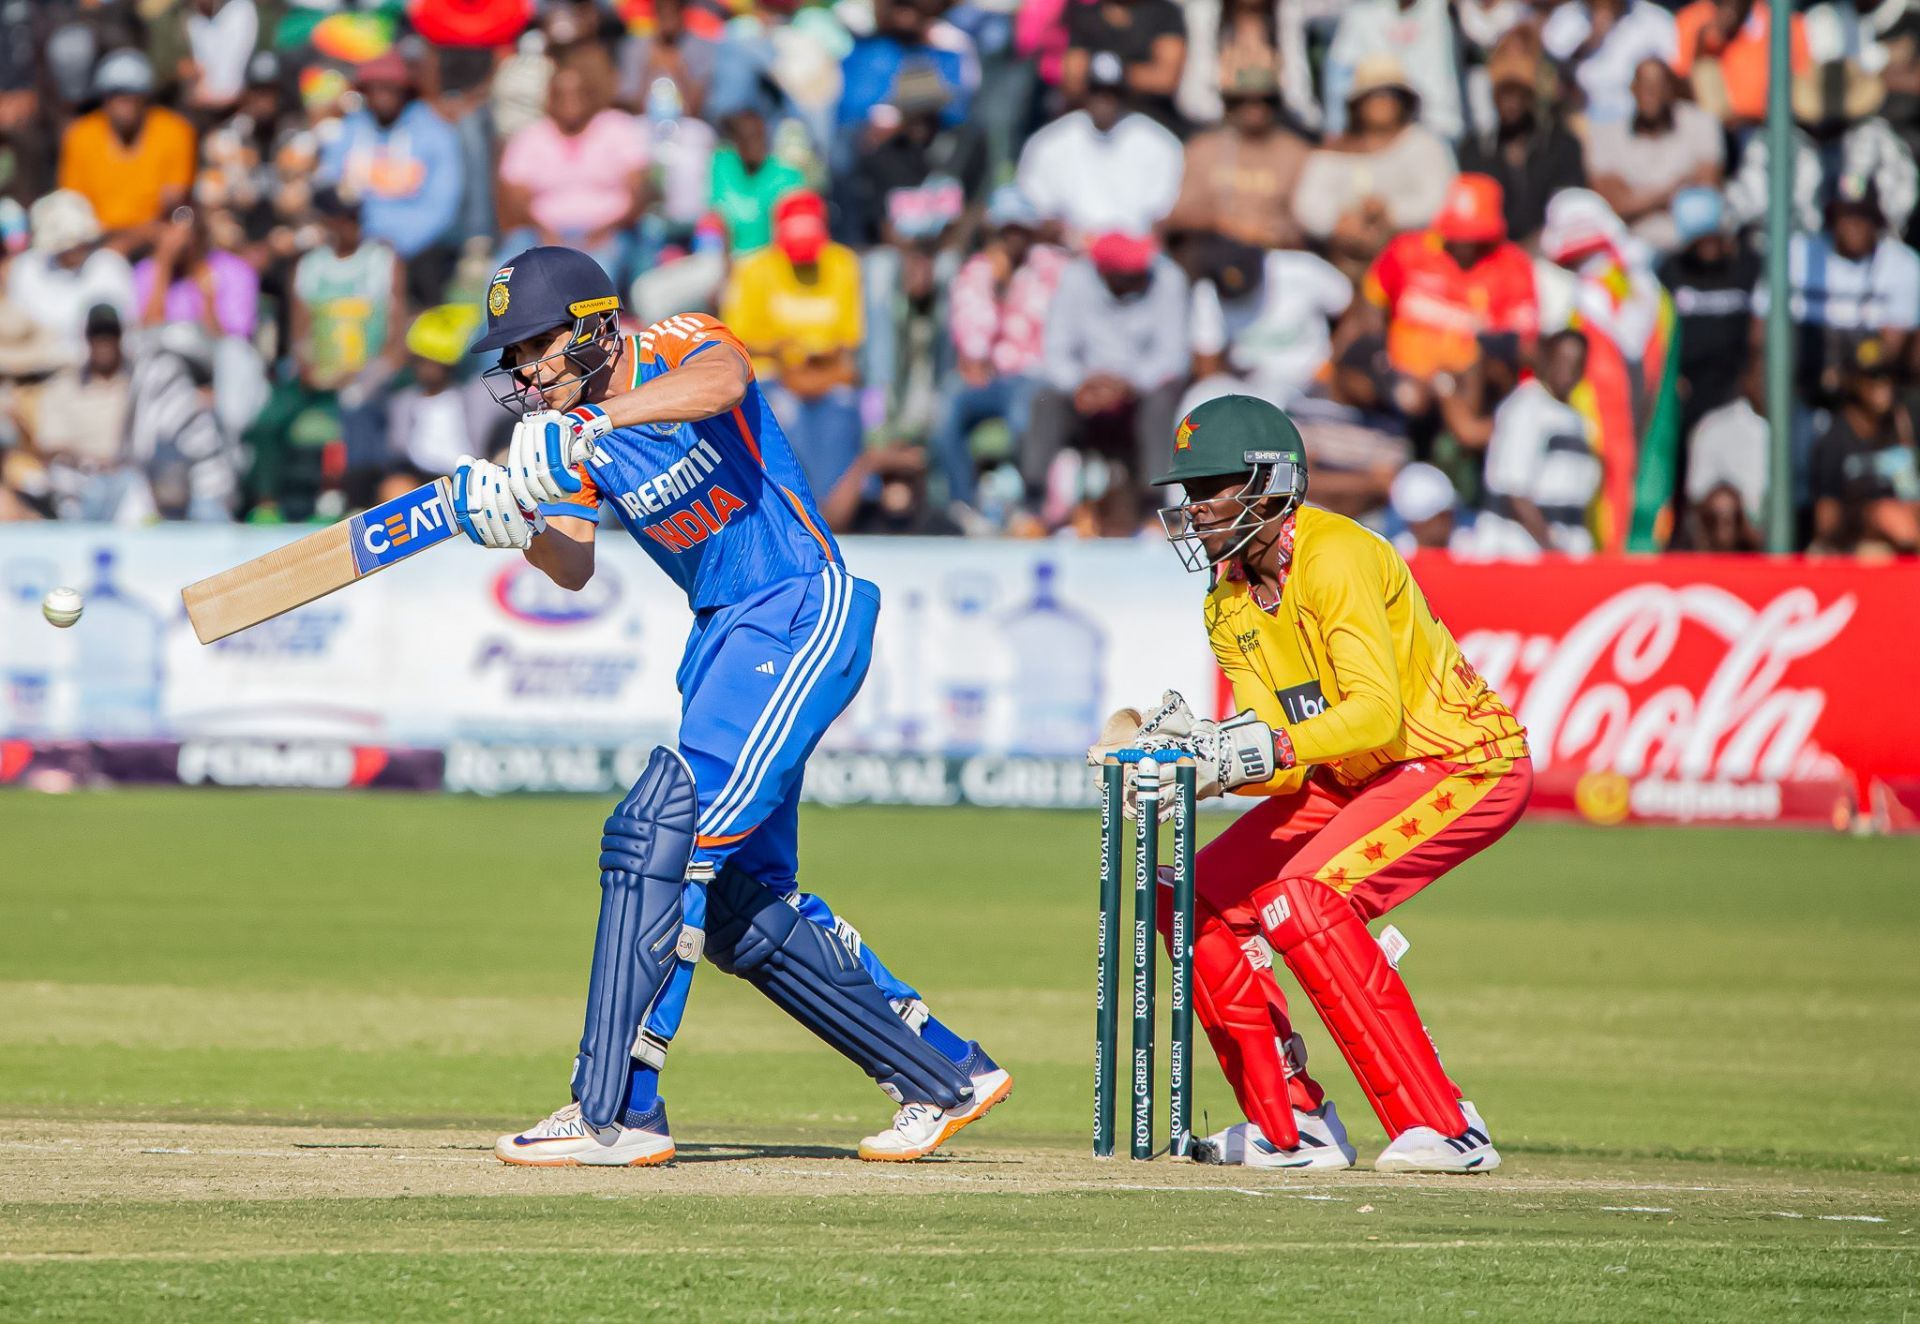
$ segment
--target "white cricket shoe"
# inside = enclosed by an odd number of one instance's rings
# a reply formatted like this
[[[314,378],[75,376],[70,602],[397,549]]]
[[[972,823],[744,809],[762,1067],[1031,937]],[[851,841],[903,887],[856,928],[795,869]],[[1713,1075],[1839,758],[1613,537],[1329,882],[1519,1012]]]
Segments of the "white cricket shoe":
[[[974,1095],[954,1109],[943,1110],[931,1102],[907,1103],[899,1108],[890,1129],[862,1140],[857,1157],[870,1161],[906,1162],[924,1157],[1011,1095],[1011,1074],[998,1067],[976,1042],[967,1064]]]
[[[1294,1149],[1282,1149],[1267,1140],[1258,1125],[1249,1121],[1238,1123],[1193,1144],[1192,1157],[1198,1162],[1259,1168],[1302,1170],[1342,1170],[1352,1167],[1358,1157],[1332,1101],[1328,1099],[1316,1111],[1293,1110],[1300,1141]]]
[[[1375,1170],[1383,1172],[1425,1172],[1448,1173],[1489,1172],[1499,1167],[1501,1160],[1491,1141],[1488,1129],[1472,1103],[1461,1099],[1459,1105],[1468,1123],[1468,1130],[1461,1137],[1448,1137],[1429,1127],[1412,1127],[1394,1139],[1375,1161]]]
[[[523,1133],[498,1137],[495,1147],[496,1157],[506,1164],[528,1166],[650,1166],[668,1163],[675,1157],[675,1146],[668,1129],[663,1100],[635,1127],[617,1123],[597,1128],[583,1118],[577,1101],[564,1106]]]

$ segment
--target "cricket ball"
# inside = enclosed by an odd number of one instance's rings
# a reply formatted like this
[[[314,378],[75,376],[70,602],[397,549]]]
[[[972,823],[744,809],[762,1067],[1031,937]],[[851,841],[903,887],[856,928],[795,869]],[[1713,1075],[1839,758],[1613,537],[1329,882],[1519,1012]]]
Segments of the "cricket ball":
[[[74,588],[62,586],[54,588],[47,593],[42,604],[42,613],[48,622],[58,628],[68,628],[79,620],[84,610],[84,600],[82,594]]]

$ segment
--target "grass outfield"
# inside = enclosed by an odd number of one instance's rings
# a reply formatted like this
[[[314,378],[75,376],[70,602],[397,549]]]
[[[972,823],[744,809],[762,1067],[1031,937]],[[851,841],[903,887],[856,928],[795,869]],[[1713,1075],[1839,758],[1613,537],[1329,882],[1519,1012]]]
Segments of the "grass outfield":
[[[935,1162],[894,1169],[847,1157],[890,1109],[868,1082],[731,979],[703,971],[665,1088],[684,1160],[670,1170],[530,1172],[495,1165],[486,1146],[562,1102],[593,920],[599,801],[172,792],[47,796],[0,794],[0,1318],[625,1319],[652,1305],[692,1318],[1108,1316],[1551,1319],[1901,1319],[1920,1314],[1920,960],[1920,841],[1806,834],[1528,826],[1394,916],[1414,944],[1404,968],[1448,1059],[1493,1126],[1507,1166],[1478,1178],[1305,1177],[1088,1159],[1094,825],[1091,816],[865,809],[808,811],[804,879],[841,907],[951,1023],[986,1040],[1016,1076],[1015,1097]],[[1366,1160],[1383,1139],[1345,1069],[1312,1024],[1308,1041]],[[1197,1112],[1232,1121],[1230,1096],[1202,1045]]]

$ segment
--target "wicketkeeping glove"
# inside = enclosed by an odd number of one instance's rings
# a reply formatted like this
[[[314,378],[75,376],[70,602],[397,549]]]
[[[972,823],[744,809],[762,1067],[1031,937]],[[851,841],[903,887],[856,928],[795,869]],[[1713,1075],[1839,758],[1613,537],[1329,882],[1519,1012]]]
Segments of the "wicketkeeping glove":
[[[545,521],[535,506],[522,507],[509,487],[506,470],[497,464],[463,455],[452,477],[454,514],[456,526],[473,542],[494,549],[525,549],[545,527]]]
[[[1086,751],[1089,766],[1102,766],[1109,755],[1122,751],[1145,748],[1149,738],[1180,742],[1192,731],[1197,720],[1188,704],[1177,691],[1164,691],[1159,707],[1144,716],[1139,709],[1130,707],[1117,710],[1108,717],[1095,744]],[[1137,806],[1136,765],[1128,764],[1125,770],[1125,797],[1122,814],[1129,820],[1135,819]],[[1158,817],[1162,822],[1172,818],[1175,798],[1166,794],[1159,802]]]
[[[1185,754],[1196,761],[1196,798],[1206,798],[1243,785],[1265,783],[1279,771],[1295,766],[1291,742],[1284,731],[1276,731],[1248,710],[1220,723],[1198,718],[1185,735],[1155,734],[1141,738],[1138,747],[1151,752]]]

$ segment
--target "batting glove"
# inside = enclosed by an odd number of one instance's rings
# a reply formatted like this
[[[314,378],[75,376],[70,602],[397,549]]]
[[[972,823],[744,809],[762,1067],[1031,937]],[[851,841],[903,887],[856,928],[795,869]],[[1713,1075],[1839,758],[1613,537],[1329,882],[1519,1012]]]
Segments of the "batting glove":
[[[453,476],[454,516],[457,527],[472,541],[484,547],[499,549],[525,549],[545,527],[544,517],[530,504],[523,506],[511,491],[506,470],[496,464],[462,455]]]
[[[510,489],[523,508],[559,500],[582,489],[582,480],[571,468],[584,443],[590,443],[612,429],[604,409],[589,404],[565,413],[546,411],[531,412],[515,425],[510,441],[506,469]]]

